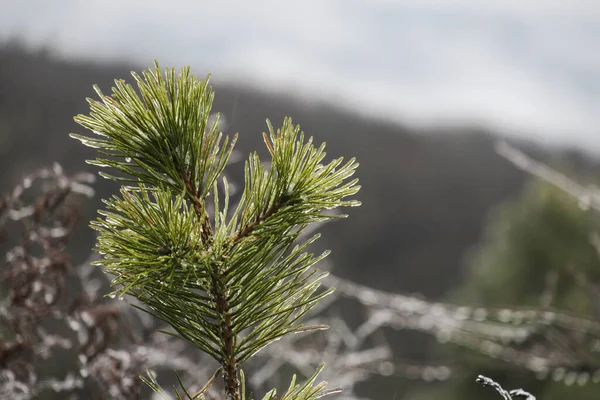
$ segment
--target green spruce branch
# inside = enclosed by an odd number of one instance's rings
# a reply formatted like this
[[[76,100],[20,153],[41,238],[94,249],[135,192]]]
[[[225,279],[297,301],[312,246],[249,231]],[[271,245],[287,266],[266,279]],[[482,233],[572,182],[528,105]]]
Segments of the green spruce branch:
[[[317,147],[287,117],[278,131],[267,121],[269,132],[263,138],[272,159],[269,167],[265,167],[255,152],[245,162],[245,186],[237,205],[232,206],[227,179],[219,179],[228,162],[237,138],[230,139],[219,132],[218,117],[210,126],[208,122],[214,95],[206,80],[196,79],[186,67],[177,75],[172,67],[163,74],[157,64],[140,76],[132,72],[139,91],[118,79],[110,97],[94,87],[101,101],[88,99],[91,114],[76,116],[76,122],[94,132],[94,136],[70,135],[88,146],[98,149],[99,158],[88,162],[101,168],[116,170],[117,174],[100,172],[106,178],[124,182],[119,195],[104,201],[106,208],[91,226],[100,233],[96,249],[104,257],[98,262],[112,275],[117,295],[133,295],[147,305],[150,313],[170,324],[175,335],[189,342],[219,362],[227,399],[243,399],[246,395],[240,383],[240,366],[268,344],[288,334],[323,328],[302,326],[301,319],[328,291],[319,291],[320,281],[326,274],[318,272],[313,266],[328,253],[316,256],[306,250],[317,236],[298,244],[299,233],[310,224],[334,218],[327,210],[339,207],[357,206],[360,202],[345,199],[358,192],[357,179],[350,179],[358,165],[353,158],[346,162],[341,158],[325,163],[325,143]],[[315,399],[330,393],[323,383],[314,386],[316,374],[304,385],[297,385],[294,379],[284,399]],[[158,391],[159,385],[152,378],[145,381]],[[187,398],[201,398],[203,392],[193,396],[184,390]],[[275,399],[275,390],[266,394],[265,399]]]

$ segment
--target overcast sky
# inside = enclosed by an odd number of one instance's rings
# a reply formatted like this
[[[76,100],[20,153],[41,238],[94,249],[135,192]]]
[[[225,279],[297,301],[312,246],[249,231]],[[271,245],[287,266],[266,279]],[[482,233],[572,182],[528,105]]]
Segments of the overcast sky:
[[[78,0],[0,0],[0,39],[18,36],[35,45],[48,44],[65,55],[103,60],[118,59],[134,61],[148,67],[156,57],[163,65],[191,65],[201,73],[210,71],[216,80],[239,79],[261,87],[292,91],[308,98],[324,98],[350,108],[415,124],[458,123],[480,124],[509,133],[518,133],[556,143],[566,143],[600,150],[600,0],[408,0],[404,1],[380,0],[226,1]]]

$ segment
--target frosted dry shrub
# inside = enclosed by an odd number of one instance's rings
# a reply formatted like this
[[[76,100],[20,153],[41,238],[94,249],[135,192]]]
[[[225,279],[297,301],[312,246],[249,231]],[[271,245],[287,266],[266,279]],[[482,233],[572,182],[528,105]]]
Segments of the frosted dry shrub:
[[[61,393],[57,398],[101,398],[105,392],[112,398],[139,398],[138,370],[128,370],[124,361],[114,362],[115,357],[110,348],[120,337],[136,341],[121,320],[118,305],[100,297],[93,281],[87,281],[72,264],[67,246],[81,218],[82,201],[92,196],[94,176],[84,173],[67,176],[58,163],[51,168],[42,169],[25,177],[12,191],[0,199],[0,245],[4,254],[0,276],[0,399],[29,399],[50,396],[49,392]],[[89,370],[98,371],[101,364],[105,373],[89,375]]]

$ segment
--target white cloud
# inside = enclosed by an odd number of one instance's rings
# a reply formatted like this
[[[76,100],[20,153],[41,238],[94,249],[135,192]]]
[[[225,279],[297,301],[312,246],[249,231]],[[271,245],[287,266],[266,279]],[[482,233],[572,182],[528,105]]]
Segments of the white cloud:
[[[203,70],[212,70],[214,78],[251,79],[265,87],[290,89],[306,97],[324,97],[351,108],[412,122],[472,121],[557,142],[593,146],[600,151],[600,112],[600,51],[600,4],[595,0],[560,1],[556,0],[498,0],[482,2],[477,0],[346,0],[287,2],[268,0],[253,2],[226,0],[217,2],[187,1],[110,0],[81,2],[76,0],[48,2],[15,2],[0,14],[0,36],[22,32],[34,43],[53,41],[56,48],[66,54],[103,58],[128,58],[149,65],[155,57],[165,64],[192,64]]]

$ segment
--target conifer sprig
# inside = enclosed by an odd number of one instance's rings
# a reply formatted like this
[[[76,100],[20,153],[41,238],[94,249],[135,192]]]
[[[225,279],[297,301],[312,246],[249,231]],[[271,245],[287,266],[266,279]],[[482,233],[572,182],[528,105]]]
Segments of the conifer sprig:
[[[237,206],[231,208],[227,180],[223,179],[223,199],[216,184],[236,143],[219,132],[218,119],[209,127],[213,93],[206,80],[197,80],[186,67],[177,76],[173,69],[167,69],[164,78],[157,63],[154,68],[134,76],[141,96],[122,80],[117,80],[111,96],[106,96],[96,87],[101,102],[88,99],[91,110],[89,116],[78,115],[75,120],[97,136],[71,135],[86,145],[98,149],[100,158],[88,162],[96,166],[114,168],[123,175],[101,174],[105,177],[131,183],[122,187],[120,195],[105,201],[106,209],[92,225],[99,233],[97,249],[104,257],[98,262],[112,275],[119,295],[131,294],[148,306],[151,313],[169,323],[174,330],[170,333],[185,339],[217,360],[224,378],[228,399],[241,399],[238,367],[266,345],[290,333],[311,330],[299,321],[329,291],[319,292],[320,281],[325,275],[313,268],[327,253],[317,256],[306,251],[318,235],[298,245],[297,240],[306,225],[335,217],[323,211],[339,207],[360,205],[357,201],[345,199],[358,192],[357,179],[349,180],[358,165],[354,159],[344,162],[342,158],[325,163],[325,144],[316,147],[288,117],[277,132],[267,120],[269,133],[263,136],[272,159],[269,168],[265,168],[256,153],[251,154],[245,165],[245,187]],[[288,398],[308,399],[327,392],[319,385],[313,390],[310,379],[309,386],[291,385]],[[214,216],[208,214],[207,199],[213,194]]]

